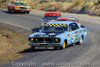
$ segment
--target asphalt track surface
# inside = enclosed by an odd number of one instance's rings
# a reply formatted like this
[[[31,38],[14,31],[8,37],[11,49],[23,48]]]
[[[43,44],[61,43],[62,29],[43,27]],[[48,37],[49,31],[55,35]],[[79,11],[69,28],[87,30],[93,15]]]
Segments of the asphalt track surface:
[[[0,66],[1,67],[100,67],[100,17],[92,17],[85,15],[70,14],[62,13],[63,16],[74,16],[78,18],[81,22],[81,24],[85,26],[88,30],[88,34],[85,40],[84,40],[82,45],[70,46],[63,50],[41,50],[31,51],[31,49],[27,49],[22,51],[23,52],[19,52],[19,53],[23,53],[24,55],[17,59],[13,61],[12,61]],[[37,11],[33,11],[29,14],[21,14],[23,13],[11,14],[7,13],[7,10],[5,9],[0,9],[0,22],[8,24],[22,28],[26,30],[32,31],[35,30],[33,31],[38,31],[39,25],[40,27],[41,20],[41,16],[42,16],[44,12]],[[26,32],[28,31],[23,31]]]

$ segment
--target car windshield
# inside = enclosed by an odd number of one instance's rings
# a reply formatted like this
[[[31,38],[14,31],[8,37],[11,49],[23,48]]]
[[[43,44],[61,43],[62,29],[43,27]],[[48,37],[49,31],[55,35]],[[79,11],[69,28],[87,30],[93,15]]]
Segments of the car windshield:
[[[27,4],[25,3],[15,3],[17,2],[13,3],[17,6],[24,5],[22,6],[27,6]]]
[[[68,31],[68,26],[65,24],[47,24],[42,28],[42,32],[45,33],[54,33],[59,32],[60,33],[61,32]]]
[[[60,16],[54,15],[45,15],[43,19],[48,19],[55,20]]]

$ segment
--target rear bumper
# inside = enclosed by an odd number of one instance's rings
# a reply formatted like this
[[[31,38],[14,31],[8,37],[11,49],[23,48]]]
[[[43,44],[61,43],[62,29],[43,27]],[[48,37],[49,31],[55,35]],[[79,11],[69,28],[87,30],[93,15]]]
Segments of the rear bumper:
[[[29,44],[30,46],[39,47],[52,47],[61,46],[61,44],[59,43],[34,43],[30,42]]]

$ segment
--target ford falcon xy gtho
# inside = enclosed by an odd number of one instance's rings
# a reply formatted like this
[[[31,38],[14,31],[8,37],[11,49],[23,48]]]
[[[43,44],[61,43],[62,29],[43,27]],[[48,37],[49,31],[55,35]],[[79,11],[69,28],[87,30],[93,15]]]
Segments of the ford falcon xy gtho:
[[[41,30],[39,30],[39,32],[31,34],[30,36],[29,34],[29,45],[30,45],[32,49],[63,49],[67,46],[73,44],[80,44],[78,45],[82,44],[83,40],[83,38],[84,40],[87,34],[87,29],[82,27],[77,23],[76,23],[73,21],[53,21],[51,22],[50,22],[43,26]]]
[[[22,12],[29,13],[31,11],[31,7],[27,5],[27,3],[23,1],[10,1],[12,2],[8,4],[7,9],[8,7],[8,12]]]

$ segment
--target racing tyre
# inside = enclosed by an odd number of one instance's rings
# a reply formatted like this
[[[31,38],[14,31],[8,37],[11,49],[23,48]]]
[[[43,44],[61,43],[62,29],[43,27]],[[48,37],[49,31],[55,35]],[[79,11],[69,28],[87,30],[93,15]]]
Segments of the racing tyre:
[[[30,12],[27,12],[28,15]]]
[[[67,42],[63,41],[63,46],[62,44],[61,49],[65,49],[66,47],[66,43]]]
[[[11,13],[11,11],[8,7],[8,12]]]
[[[35,50],[35,47],[31,46],[31,51]]]
[[[61,48],[57,46],[58,47],[54,47],[55,50],[59,50]]]
[[[13,7],[13,10],[10,12],[15,13],[16,12]]]
[[[25,12],[25,14],[29,14],[31,12]]]

